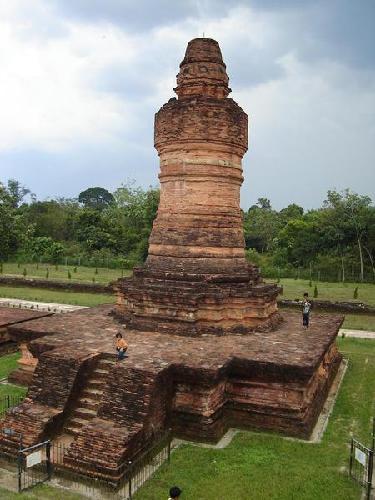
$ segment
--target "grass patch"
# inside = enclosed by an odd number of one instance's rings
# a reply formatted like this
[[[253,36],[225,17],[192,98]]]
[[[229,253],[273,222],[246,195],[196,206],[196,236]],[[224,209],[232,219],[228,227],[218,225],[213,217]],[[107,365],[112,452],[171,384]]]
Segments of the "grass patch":
[[[137,500],[156,500],[166,497],[170,486],[176,484],[183,488],[183,498],[201,500],[229,500],[240,498],[290,500],[327,500],[360,500],[361,488],[348,477],[349,442],[352,433],[366,444],[370,443],[371,419],[375,411],[375,398],[373,382],[375,378],[375,342],[370,340],[346,339],[339,339],[339,347],[349,360],[349,366],[325,434],[321,443],[313,444],[287,440],[272,434],[249,432],[240,432],[227,448],[221,450],[207,449],[185,445],[172,454],[170,466],[164,465],[143,488],[133,497]]]
[[[108,283],[115,280],[123,276],[128,276],[132,274],[132,270],[111,269],[100,267],[68,266],[60,265],[57,266],[49,264],[35,264],[37,263],[21,264],[19,268],[17,263],[3,263],[3,274],[13,276],[24,277],[24,268],[26,271],[26,278],[41,278],[46,279],[48,269],[48,279],[55,280],[73,282],[92,282],[94,277],[96,283]],[[71,277],[69,280],[69,272]]]
[[[19,499],[28,500],[46,500],[50,499],[59,500],[61,499],[66,500],[80,500],[87,497],[72,493],[66,490],[54,488],[46,484],[42,484],[37,486],[30,490],[20,494],[11,492],[0,487],[0,500],[15,500]]]
[[[0,297],[7,298],[13,298],[41,302],[50,302],[93,307],[105,303],[113,303],[115,300],[115,296],[104,294],[75,292],[57,291],[53,290],[24,287],[16,287],[0,286]]]
[[[15,370],[18,366],[17,362],[20,357],[20,353],[16,352],[18,353],[13,353],[4,355],[0,357],[0,379],[6,378],[11,372]],[[0,398],[7,395],[14,396],[26,396],[27,388],[10,384],[0,384]]]
[[[15,370],[18,366],[17,362],[20,357],[20,353],[16,352],[16,353],[7,354],[0,357],[0,379],[2,379],[8,377],[9,373]]]
[[[304,292],[307,292],[312,299],[313,297],[314,287],[317,286],[318,290],[318,299],[337,301],[358,301],[375,306],[375,284],[363,283],[339,283],[317,282],[312,282],[313,287],[309,287],[309,280],[299,280],[282,278],[280,284],[283,288],[284,291],[283,296],[279,296],[279,298],[291,299],[302,299]],[[354,290],[358,286],[358,299],[353,299]],[[266,280],[269,282],[275,282],[275,280]]]
[[[350,314],[346,314],[344,323],[343,328],[351,329],[366,330],[370,331],[375,332],[375,315]]]

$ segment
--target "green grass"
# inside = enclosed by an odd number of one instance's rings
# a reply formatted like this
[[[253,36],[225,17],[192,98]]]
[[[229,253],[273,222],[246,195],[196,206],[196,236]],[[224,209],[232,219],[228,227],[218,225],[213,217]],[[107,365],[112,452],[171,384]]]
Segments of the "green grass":
[[[6,378],[13,371],[19,366],[17,362],[21,355],[17,352],[18,353],[13,353],[4,355],[0,357],[0,379]],[[22,397],[25,396],[27,389],[24,387],[17,386],[12,384],[0,384],[0,398],[7,395],[12,396],[18,396]]]
[[[78,305],[93,307],[105,303],[113,303],[116,298],[112,295],[107,294],[87,293],[59,291],[44,289],[40,289],[29,287],[16,287],[0,286],[0,297],[7,298],[13,298],[41,302],[48,302]]]
[[[343,328],[353,329],[364,330],[375,332],[375,315],[350,314],[346,314],[344,323]]]
[[[5,489],[0,488],[0,500],[15,500],[19,499],[28,500],[46,500],[50,499],[59,500],[80,500],[87,497],[76,494],[70,492],[62,489],[53,488],[46,484],[42,484],[35,487],[21,494],[11,492]]]
[[[17,362],[20,357],[20,355],[17,351],[16,353],[7,354],[0,357],[0,379],[6,378],[9,374],[9,373],[13,371],[18,367],[18,363]]]
[[[21,264],[19,268],[17,263],[3,263],[3,275],[23,277],[23,272],[26,268],[26,278],[46,278],[47,268],[48,270],[48,279],[53,280],[65,280],[69,282],[93,282],[93,277],[97,283],[108,283],[117,279],[122,276],[129,276],[132,272],[131,270],[111,269],[99,267],[100,268],[82,266],[77,268],[77,272],[74,271],[75,266],[70,266],[58,265],[56,270],[56,265],[46,264],[35,264],[37,263]],[[67,278],[70,271],[71,279]],[[96,268],[98,272],[96,274]]]
[[[311,287],[309,287],[309,280],[298,280],[283,278],[281,278],[280,284],[283,288],[284,292],[282,298],[289,299],[301,299],[306,291],[312,299],[315,285],[316,283],[318,290],[318,299],[324,299],[334,301],[360,301],[375,306],[375,284],[363,283],[341,283],[313,282]],[[358,287],[358,298],[353,300],[353,295],[356,287]],[[275,282],[275,280],[266,280],[269,282]]]
[[[170,465],[163,466],[154,476],[135,496],[135,500],[157,500],[168,497],[167,493],[170,486],[176,484],[184,491],[182,498],[198,500],[268,499],[281,500],[360,500],[361,488],[349,478],[347,470],[350,438],[352,433],[366,444],[370,443],[371,418],[375,413],[375,396],[374,391],[375,369],[375,342],[370,340],[346,339],[339,339],[340,350],[349,358],[349,366],[325,434],[321,443],[313,444],[284,439],[276,435],[252,432],[240,432],[227,448],[220,450],[200,448],[189,445],[184,445],[172,454]]]

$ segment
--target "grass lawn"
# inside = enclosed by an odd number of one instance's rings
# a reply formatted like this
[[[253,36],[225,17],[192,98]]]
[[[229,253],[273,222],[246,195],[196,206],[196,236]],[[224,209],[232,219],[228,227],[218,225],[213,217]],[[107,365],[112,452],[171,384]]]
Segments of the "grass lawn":
[[[71,493],[68,491],[51,487],[46,484],[44,484],[35,487],[28,491],[24,492],[21,494],[11,492],[0,487],[0,500],[14,500],[18,499],[29,500],[46,500],[50,499],[59,500],[79,500],[87,498],[77,494]]]
[[[361,488],[348,477],[349,442],[352,433],[366,444],[370,444],[371,419],[375,412],[375,394],[374,390],[375,370],[375,342],[371,340],[346,339],[339,339],[339,347],[349,360],[349,367],[344,380],[327,429],[320,444],[312,444],[284,439],[276,435],[252,432],[240,432],[227,448],[219,450],[201,448],[185,444],[172,454],[170,465],[163,466],[147,484],[134,496],[135,500],[157,500],[166,498],[170,486],[176,484],[184,491],[182,498],[198,500],[268,499],[281,500],[360,500]]]
[[[17,361],[20,357],[20,355],[17,351],[17,353],[13,353],[4,355],[0,357],[0,379],[6,378],[10,372],[14,371],[18,366]],[[1,398],[4,396],[25,396],[27,389],[24,387],[17,386],[12,384],[0,384],[0,409],[1,407]]]
[[[40,289],[29,287],[16,287],[0,286],[0,297],[7,298],[14,298],[42,302],[48,302],[70,304],[75,305],[90,306],[90,307],[105,303],[112,303],[116,300],[114,296],[107,294],[87,293],[59,291],[44,289]]]
[[[17,362],[21,355],[17,352],[15,353],[6,354],[0,357],[0,379],[6,378],[9,374],[12,371],[16,369],[18,365]],[[0,387],[1,389],[1,384]]]
[[[343,328],[363,330],[367,330],[375,332],[375,315],[350,314],[346,314],[344,323]]]
[[[48,268],[48,279],[53,280],[64,280],[74,282],[93,282],[93,277],[97,283],[108,283],[122,276],[128,276],[133,272],[130,270],[112,269],[97,267],[99,268],[79,266],[81,267],[59,265],[57,266],[49,264],[35,264],[37,263],[21,264],[19,268],[17,263],[3,263],[3,275],[10,275],[23,277],[24,268],[26,271],[26,278],[46,278],[47,270]],[[68,277],[68,272],[70,272],[71,278]]]
[[[375,284],[363,283],[342,283],[312,282],[313,287],[309,287],[309,281],[305,280],[300,280],[281,278],[280,284],[283,288],[284,292],[282,297],[288,299],[302,299],[304,292],[308,292],[312,299],[315,285],[316,283],[318,290],[318,299],[325,299],[335,301],[360,301],[375,306]],[[358,286],[358,299],[353,299],[354,290]],[[269,282],[275,282],[275,280],[266,280]]]

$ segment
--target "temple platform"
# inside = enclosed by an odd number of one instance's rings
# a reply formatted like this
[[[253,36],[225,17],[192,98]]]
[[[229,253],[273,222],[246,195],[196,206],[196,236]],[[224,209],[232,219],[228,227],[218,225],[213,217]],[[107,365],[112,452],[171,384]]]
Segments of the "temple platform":
[[[341,360],[334,341],[344,318],[313,313],[309,330],[302,329],[300,314],[289,312],[284,315],[282,324],[274,331],[216,336],[203,334],[199,337],[187,337],[164,333],[125,330],[111,315],[112,304],[51,317],[32,320],[9,327],[11,337],[28,343],[28,348],[37,362],[27,397],[17,409],[7,416],[3,425],[23,432],[26,446],[48,437],[52,439],[66,435],[71,436],[71,443],[64,456],[64,466],[79,473],[116,482],[121,479],[123,464],[148,446],[165,430],[171,428],[175,436],[198,441],[215,442],[231,427],[266,430],[305,438],[310,435]],[[121,330],[129,345],[127,358],[121,362],[116,361],[114,335]],[[17,443],[9,437],[2,437],[0,445],[3,452],[13,453]]]

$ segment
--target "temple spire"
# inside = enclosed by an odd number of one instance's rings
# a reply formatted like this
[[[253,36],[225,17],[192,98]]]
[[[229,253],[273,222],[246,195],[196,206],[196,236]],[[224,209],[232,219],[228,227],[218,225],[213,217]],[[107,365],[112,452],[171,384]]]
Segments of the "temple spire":
[[[174,89],[179,98],[183,98],[198,95],[220,98],[226,98],[231,91],[228,85],[229,79],[226,70],[226,66],[223,61],[221,51],[218,44],[215,40],[208,38],[197,38],[190,41],[186,50],[185,56],[180,65],[180,70],[177,76],[177,87]]]

